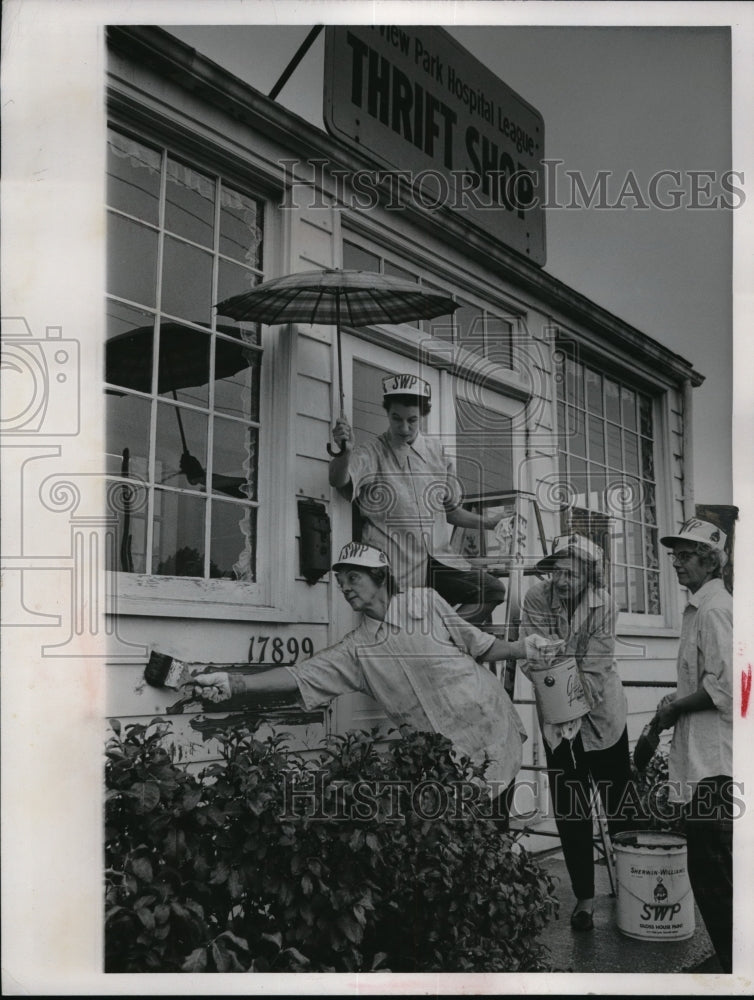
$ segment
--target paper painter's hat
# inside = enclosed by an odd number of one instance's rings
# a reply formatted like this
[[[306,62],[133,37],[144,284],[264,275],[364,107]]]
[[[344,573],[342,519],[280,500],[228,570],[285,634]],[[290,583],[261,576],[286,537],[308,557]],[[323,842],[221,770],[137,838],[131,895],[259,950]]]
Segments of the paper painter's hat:
[[[342,548],[337,562],[333,564],[332,569],[336,571],[347,566],[352,566],[362,568],[375,568],[390,569],[388,559],[380,549],[357,542],[349,542]]]
[[[431,400],[431,387],[428,382],[416,375],[405,373],[396,373],[382,378],[383,398],[388,399],[393,396],[404,395],[416,396],[427,400]]]

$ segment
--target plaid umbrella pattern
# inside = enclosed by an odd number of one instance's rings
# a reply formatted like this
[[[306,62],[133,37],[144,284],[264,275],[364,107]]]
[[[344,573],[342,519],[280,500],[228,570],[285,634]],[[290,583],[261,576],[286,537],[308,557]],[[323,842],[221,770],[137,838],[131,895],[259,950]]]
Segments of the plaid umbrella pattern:
[[[283,276],[263,283],[251,290],[231,297],[217,306],[220,314],[237,320],[262,322],[269,325],[279,323],[336,324],[337,336],[340,411],[343,416],[344,406],[341,341],[341,323],[354,327],[377,323],[400,323],[450,314],[459,306],[449,295],[424,289],[416,283],[373,272],[336,269],[323,269]]]

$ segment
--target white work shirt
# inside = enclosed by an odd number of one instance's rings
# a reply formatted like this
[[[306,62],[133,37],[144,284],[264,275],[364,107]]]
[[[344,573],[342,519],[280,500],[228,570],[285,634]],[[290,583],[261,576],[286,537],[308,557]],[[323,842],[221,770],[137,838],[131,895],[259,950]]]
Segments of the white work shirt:
[[[703,686],[714,704],[714,708],[680,715],[675,723],[669,756],[670,801],[690,803],[696,784],[703,779],[719,775],[732,776],[732,716],[733,712],[732,675],[733,634],[732,629],[732,599],[721,579],[712,579],[703,584],[694,594],[690,594],[683,616],[677,663],[678,681],[676,698],[682,698],[692,694]]]
[[[468,561],[450,551],[450,530],[446,514],[459,505],[458,484],[453,463],[440,443],[419,433],[411,445],[396,449],[391,446],[389,431],[377,438],[354,448],[349,461],[350,486],[343,487],[340,493],[358,504],[363,521],[361,541],[385,552],[400,588],[426,586],[429,554],[446,565],[461,570],[472,569]]]
[[[383,622],[363,616],[359,625],[336,644],[295,665],[287,668],[296,680],[303,705],[307,710],[323,705],[344,692],[360,692],[375,698],[395,725],[407,724],[418,730],[442,733],[452,742],[456,751],[481,764],[486,752],[491,761],[484,775],[488,783],[506,786],[513,780],[522,763],[522,743],[527,734],[502,684],[491,671],[475,662],[493,645],[494,638],[465,621],[431,588],[413,588],[392,597]]]

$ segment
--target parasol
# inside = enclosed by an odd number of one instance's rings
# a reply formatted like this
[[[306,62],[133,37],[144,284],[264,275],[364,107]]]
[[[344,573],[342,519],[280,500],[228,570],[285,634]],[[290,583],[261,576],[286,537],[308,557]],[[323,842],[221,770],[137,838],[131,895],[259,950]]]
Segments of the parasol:
[[[341,339],[341,322],[353,327],[376,323],[400,323],[452,313],[459,305],[450,296],[440,292],[430,291],[413,282],[374,272],[336,269],[323,269],[288,275],[267,281],[246,292],[234,296],[217,305],[221,314],[239,320],[263,322],[268,325],[282,323],[335,324],[337,333],[340,414],[344,417],[344,402]],[[328,443],[328,453],[334,453]]]
[[[159,329],[158,394],[170,392],[177,401],[177,390],[208,385],[210,378],[210,333],[176,322],[161,322]],[[154,326],[150,324],[124,332],[107,341],[105,351],[105,379],[109,384],[148,393],[152,388]],[[237,327],[225,324],[217,326],[217,331],[234,339],[215,338],[215,381],[227,378],[249,366],[250,361],[246,343]],[[180,408],[174,407],[183,449],[180,467],[191,483],[199,481],[205,475],[201,465],[188,449]],[[225,477],[213,477],[213,486]],[[228,492],[221,484],[221,491]]]

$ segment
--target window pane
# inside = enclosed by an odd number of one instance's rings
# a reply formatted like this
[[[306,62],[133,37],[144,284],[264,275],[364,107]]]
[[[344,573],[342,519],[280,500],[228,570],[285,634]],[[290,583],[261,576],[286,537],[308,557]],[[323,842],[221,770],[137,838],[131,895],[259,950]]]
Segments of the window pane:
[[[637,427],[636,414],[636,394],[632,391],[624,386],[621,387],[622,419],[625,428],[632,431],[636,431]]]
[[[343,242],[343,265],[344,269],[352,269],[370,271],[380,273],[380,258],[376,255],[365,250],[345,240]]]
[[[152,384],[152,346],[154,323],[154,315],[124,305],[108,298],[106,305],[106,316],[107,338],[105,358],[105,381],[144,392],[150,392]]]
[[[408,269],[389,260],[384,260],[384,274],[414,283],[418,283],[418,275]]]
[[[196,405],[206,406],[209,398],[209,362],[210,334],[178,323],[170,322],[163,322],[160,327],[159,364],[159,383],[158,388],[161,395],[168,395],[179,400]]]
[[[628,573],[630,609],[632,613],[642,614],[646,613],[646,605],[644,593],[644,574],[639,570],[629,568]]]
[[[566,394],[569,402],[583,409],[584,405],[583,382],[583,376],[582,367],[566,356],[565,368],[566,386]]]
[[[254,273],[245,268],[227,261],[220,260],[218,267],[218,288],[216,297],[219,304],[234,296],[250,290],[258,283],[259,279]],[[217,310],[217,329],[234,336],[243,332],[245,341],[259,344],[259,324],[255,322],[245,321],[240,322]]]
[[[261,352],[246,346],[238,340],[231,341],[219,335],[216,339],[216,375],[224,376],[215,380],[215,411],[248,420],[259,421],[259,403]]]
[[[569,480],[569,484],[572,490],[576,493],[578,505],[582,507],[586,506],[588,485],[587,474],[587,464],[583,459],[571,457],[569,463],[570,471]]]
[[[513,488],[513,474],[511,444],[511,418],[487,408],[460,398],[456,398],[455,406],[457,422],[457,451],[456,470],[466,492],[471,495],[503,492]]]
[[[600,510],[604,510],[605,504],[605,493],[608,483],[608,477],[607,470],[602,466],[597,466],[590,463],[589,467],[590,487],[590,496],[594,498],[595,509]]]
[[[215,182],[195,170],[168,158],[165,217],[165,229],[211,248],[213,244],[215,189]]]
[[[628,590],[626,580],[626,570],[621,566],[615,566],[613,569],[613,595],[618,612],[629,612],[628,599]]]
[[[616,383],[606,378],[604,381],[605,395],[605,414],[607,419],[619,424],[621,420],[620,398],[619,389]]]
[[[109,130],[107,149],[107,201],[110,206],[154,224],[158,221],[161,153]]]
[[[456,337],[458,341],[465,344],[473,341],[484,345],[484,319],[482,310],[475,306],[468,303],[460,303],[454,314],[454,319],[456,330]],[[445,334],[443,339],[450,339]]]
[[[204,532],[206,499],[199,497],[159,490],[155,490],[154,549],[152,563],[152,573],[158,575],[204,577]]]
[[[620,428],[616,426],[607,424],[608,464],[615,469],[622,469],[622,464],[621,451]]]
[[[581,457],[586,457],[586,442],[584,422],[584,412],[568,406],[568,417],[569,427],[573,428],[569,443],[569,448],[572,453]]]
[[[639,463],[638,438],[636,434],[626,431],[624,434],[624,454],[625,468],[628,473],[635,475],[639,475]]]
[[[199,491],[204,489],[204,475],[206,471],[207,415],[191,410],[166,404],[159,404],[157,418],[156,456],[155,463],[155,481],[175,487]],[[186,474],[180,470],[180,466],[184,450],[188,451],[190,457],[193,461],[189,462]],[[185,449],[181,430],[186,441]]]
[[[626,532],[628,544],[628,564],[641,567],[643,564],[644,542],[642,530],[640,526],[634,522],[626,521]]]
[[[601,419],[589,415],[588,420],[588,434],[589,456],[591,460],[601,463],[605,463],[604,425]]]
[[[263,217],[261,206],[253,199],[222,186],[221,191],[221,201],[219,247],[220,253],[227,255],[245,263],[251,267],[261,270],[262,266],[263,238]]]
[[[256,499],[257,488],[258,430],[239,422],[216,418],[214,422],[212,487],[214,493],[223,493],[228,496],[239,499]]]
[[[650,569],[659,570],[658,545],[658,533],[656,529],[644,527],[644,544],[645,565]]]
[[[210,576],[242,580],[251,582],[255,581],[257,522],[257,512],[255,508],[239,504],[221,502],[215,499],[212,504],[211,553]]]
[[[603,414],[602,383],[602,379],[601,375],[586,368],[585,372],[587,401],[587,410],[593,414]]]
[[[653,444],[651,440],[642,437],[640,440],[641,456],[641,472],[644,477],[650,479],[654,479],[654,467]]]
[[[642,483],[643,495],[643,519],[645,523],[652,525],[657,525],[656,508],[656,487],[652,484]]]
[[[128,449],[128,475],[148,479],[148,452],[150,411],[151,405],[150,400],[124,393],[116,393],[112,390],[106,390],[106,473],[118,476],[126,474],[124,468],[124,449]]]
[[[651,400],[645,396],[639,395],[640,426],[641,434],[649,437],[653,437],[653,428]]]
[[[492,358],[498,363],[508,368],[512,367],[512,343],[513,327],[512,323],[494,315],[487,314],[487,335],[486,339],[487,349],[487,355]]]
[[[211,254],[166,236],[164,246],[162,304],[163,311],[172,315],[179,316],[201,325],[209,325],[210,321],[212,276],[212,259]]]
[[[108,245],[107,290],[114,295],[148,306],[155,306],[156,300],[157,232],[112,213],[108,213],[107,241]]]
[[[147,572],[146,553],[147,521],[146,490],[138,484],[107,482],[108,505],[110,513],[117,521],[114,533],[114,543],[106,547],[106,569],[113,571],[143,573]]]

